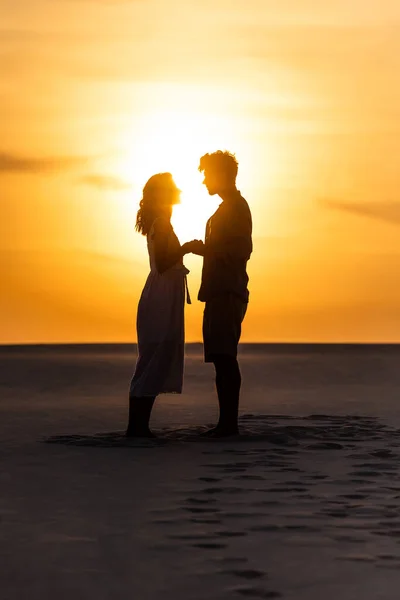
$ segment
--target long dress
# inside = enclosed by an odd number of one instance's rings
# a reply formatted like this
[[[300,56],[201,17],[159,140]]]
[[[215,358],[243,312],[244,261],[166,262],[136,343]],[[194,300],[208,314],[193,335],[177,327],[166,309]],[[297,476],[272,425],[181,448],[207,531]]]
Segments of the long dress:
[[[181,260],[162,274],[157,271],[155,262],[154,243],[153,239],[154,229],[154,223],[147,237],[147,243],[150,266],[150,271],[139,301],[137,315],[138,356],[135,370],[130,387],[130,397],[156,396],[162,393],[182,393],[184,364],[184,315],[185,295],[190,303],[186,277],[189,272]],[[172,250],[181,245],[171,225],[167,249]]]

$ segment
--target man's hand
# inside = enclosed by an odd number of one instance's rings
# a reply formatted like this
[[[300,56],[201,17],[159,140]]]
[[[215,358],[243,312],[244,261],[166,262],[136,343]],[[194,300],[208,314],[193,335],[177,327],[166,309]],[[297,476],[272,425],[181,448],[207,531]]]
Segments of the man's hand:
[[[183,244],[181,248],[182,248],[183,254],[192,253],[197,255],[204,256],[204,245],[203,241],[199,240],[193,240],[184,244]]]

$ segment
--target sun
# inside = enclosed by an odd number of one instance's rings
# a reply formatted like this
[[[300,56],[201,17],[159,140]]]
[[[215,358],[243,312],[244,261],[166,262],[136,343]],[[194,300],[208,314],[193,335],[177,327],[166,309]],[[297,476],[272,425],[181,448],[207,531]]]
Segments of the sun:
[[[202,183],[203,175],[198,172],[199,159],[204,153],[226,148],[233,142],[231,133],[234,128],[230,122],[219,115],[199,112],[159,110],[142,114],[130,131],[125,133],[122,143],[121,158],[117,166],[118,174],[131,183],[138,197],[144,184],[151,175],[160,172],[171,172],[177,185],[181,190],[181,203],[174,207],[172,223],[181,242],[197,239],[203,239],[207,220],[219,204],[217,197],[210,197]]]
[[[215,210],[218,202],[215,198],[211,198],[201,183],[202,177],[191,178],[183,173],[181,174],[177,173],[175,180],[178,186],[182,191],[180,204],[174,206],[172,221],[175,230],[181,242],[188,241],[194,239],[204,239],[205,227],[207,220]]]

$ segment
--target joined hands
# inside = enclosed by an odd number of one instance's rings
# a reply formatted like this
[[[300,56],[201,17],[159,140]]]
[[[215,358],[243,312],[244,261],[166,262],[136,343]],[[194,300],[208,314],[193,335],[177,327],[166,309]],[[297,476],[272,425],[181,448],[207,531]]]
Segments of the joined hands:
[[[192,241],[184,243],[181,248],[184,254],[191,253],[202,256],[204,255],[204,244],[202,240],[192,240]]]

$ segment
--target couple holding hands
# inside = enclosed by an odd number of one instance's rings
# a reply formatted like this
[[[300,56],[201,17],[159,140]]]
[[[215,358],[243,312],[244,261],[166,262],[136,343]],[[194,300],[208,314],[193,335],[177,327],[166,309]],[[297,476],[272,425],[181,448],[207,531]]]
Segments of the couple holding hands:
[[[188,273],[183,263],[183,255],[190,253],[203,257],[202,280],[197,300],[205,303],[203,323],[204,358],[215,365],[217,391],[219,406],[219,421],[215,428],[204,432],[209,437],[224,437],[238,434],[238,414],[241,377],[237,356],[241,327],[249,301],[247,266],[252,250],[252,221],[249,206],[236,187],[238,164],[235,156],[227,152],[218,151],[200,158],[199,171],[204,173],[204,183],[210,195],[219,195],[222,201],[217,210],[207,222],[204,242],[196,240],[181,245],[171,225],[172,205],[179,203],[180,191],[176,186],[170,173],[162,173],[152,176],[145,185],[136,220],[136,231],[147,237],[150,271],[138,304],[137,321],[138,357],[129,392],[129,420],[126,435],[130,437],[153,437],[149,424],[152,408],[158,395],[164,393],[182,393],[184,358],[184,301],[190,302],[186,278]]]

